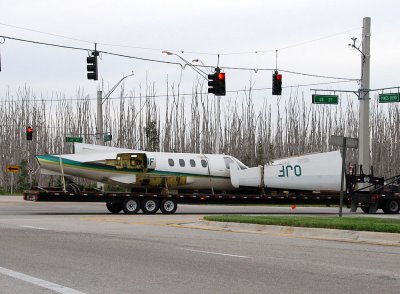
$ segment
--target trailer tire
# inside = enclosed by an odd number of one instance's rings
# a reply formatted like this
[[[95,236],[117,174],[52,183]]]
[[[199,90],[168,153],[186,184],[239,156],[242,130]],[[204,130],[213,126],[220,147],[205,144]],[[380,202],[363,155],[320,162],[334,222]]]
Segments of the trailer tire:
[[[136,214],[140,209],[140,202],[138,199],[134,198],[127,198],[123,203],[122,207],[123,211],[127,214]]]
[[[161,204],[160,209],[163,214],[173,214],[176,212],[178,205],[175,199],[166,198],[162,200]]]
[[[399,213],[400,209],[400,201],[399,201],[395,199],[389,199],[388,201],[387,199],[383,205],[382,210],[387,214],[395,214]]]
[[[369,214],[369,206],[361,206],[361,209],[364,213]]]
[[[159,210],[160,206],[158,199],[152,198],[145,198],[142,202],[141,208],[144,214],[154,214]]]
[[[107,202],[106,205],[107,208],[111,213],[116,214],[120,212],[121,212],[122,208],[122,204],[120,203],[115,203]]]

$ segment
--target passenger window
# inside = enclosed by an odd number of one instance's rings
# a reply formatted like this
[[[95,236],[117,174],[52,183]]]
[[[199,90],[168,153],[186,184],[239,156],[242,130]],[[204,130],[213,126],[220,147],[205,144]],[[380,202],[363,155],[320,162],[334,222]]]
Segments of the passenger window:
[[[183,159],[179,159],[179,163],[181,167],[184,167],[185,165],[185,161]]]
[[[229,164],[234,162],[231,158],[227,157],[222,158],[224,159],[226,168],[229,169],[230,169],[230,168]]]
[[[196,165],[196,164],[195,160],[191,159],[190,160],[190,165],[191,167],[195,167]]]
[[[169,166],[174,166],[174,160],[172,159],[168,159]]]
[[[201,160],[201,164],[203,167],[207,167],[207,161],[203,159]]]

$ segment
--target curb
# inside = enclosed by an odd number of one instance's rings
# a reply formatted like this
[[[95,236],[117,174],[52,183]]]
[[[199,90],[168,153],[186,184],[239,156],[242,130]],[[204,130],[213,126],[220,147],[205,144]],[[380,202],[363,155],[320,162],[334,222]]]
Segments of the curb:
[[[5,196],[0,196],[0,205],[3,202],[24,202],[23,197],[24,196],[15,195],[17,196],[11,196],[3,195]]]
[[[297,227],[281,226],[265,225],[225,222],[203,221],[201,220],[195,223],[186,223],[180,224],[177,226],[186,228],[212,230],[219,231],[246,233],[266,234],[267,235],[300,238],[335,241],[361,243],[377,245],[396,246],[400,247],[400,234],[396,233],[389,233],[375,232],[329,229]]]

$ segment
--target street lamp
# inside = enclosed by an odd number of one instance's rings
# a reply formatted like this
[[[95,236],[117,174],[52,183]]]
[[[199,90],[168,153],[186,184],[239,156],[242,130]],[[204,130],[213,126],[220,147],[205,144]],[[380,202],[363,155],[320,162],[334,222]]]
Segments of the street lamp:
[[[217,96],[217,104],[216,108],[217,112],[216,115],[217,117],[216,122],[217,120],[216,137],[216,142],[214,150],[215,153],[218,154],[220,153],[220,138],[221,134],[220,130],[221,126],[220,117],[220,98],[221,97]],[[191,63],[187,60],[181,56],[175,53],[168,51],[162,51],[163,54],[170,55],[174,55],[181,59],[181,60],[185,62],[185,64],[189,66],[201,76],[205,79],[208,80],[208,74],[202,70],[196,67]],[[203,66],[206,67],[203,62],[199,59],[195,59],[191,61],[194,62],[198,62],[202,63]]]
[[[123,80],[129,77],[134,75],[133,70],[132,73],[121,78],[110,90],[106,95],[102,96],[102,91],[99,90],[97,93],[97,128],[96,133],[98,136],[99,141],[100,145],[104,145],[104,139],[103,134],[104,136],[103,129],[103,108],[102,106],[104,102],[108,99],[113,92]]]
[[[191,63],[187,60],[178,54],[177,54],[173,52],[163,50],[162,53],[168,55],[174,55],[181,59],[185,64],[186,65],[187,65],[195,71],[202,77],[207,80],[208,80],[207,77],[208,74],[202,70],[196,67]]]
[[[203,62],[202,60],[198,59],[194,59],[193,58],[192,63],[200,63],[204,68],[208,68],[211,66],[206,66]],[[211,73],[212,73],[211,69],[210,72]]]

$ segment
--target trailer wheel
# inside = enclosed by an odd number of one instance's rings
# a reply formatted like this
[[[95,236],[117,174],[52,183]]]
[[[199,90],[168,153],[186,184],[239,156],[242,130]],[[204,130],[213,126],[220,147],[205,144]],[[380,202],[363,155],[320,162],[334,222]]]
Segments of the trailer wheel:
[[[369,214],[369,206],[361,206],[361,209],[364,213]]]
[[[134,198],[129,198],[125,200],[122,206],[123,211],[127,214],[136,214],[140,209],[140,203],[138,199]]]
[[[158,200],[154,198],[145,198],[142,202],[142,210],[144,214],[155,214],[158,210],[160,206]]]
[[[393,199],[391,200],[387,200],[384,204],[382,208],[383,212],[387,214],[395,214],[399,213],[400,209],[400,202],[397,200]]]
[[[163,214],[172,214],[176,212],[178,205],[176,201],[177,200],[167,198],[165,199],[163,199],[161,203],[160,209]]]
[[[116,214],[120,212],[121,212],[122,208],[122,204],[120,203],[115,203],[107,202],[106,205],[107,208],[111,213]]]

